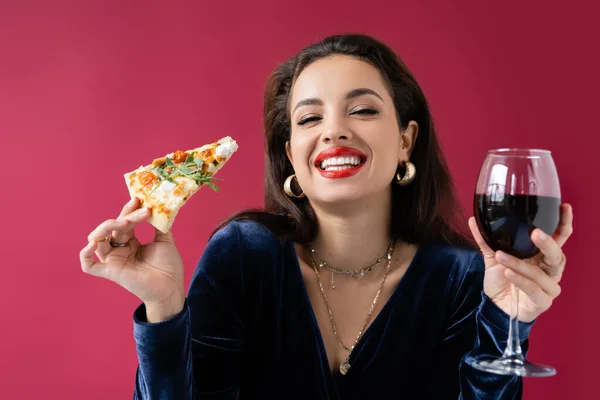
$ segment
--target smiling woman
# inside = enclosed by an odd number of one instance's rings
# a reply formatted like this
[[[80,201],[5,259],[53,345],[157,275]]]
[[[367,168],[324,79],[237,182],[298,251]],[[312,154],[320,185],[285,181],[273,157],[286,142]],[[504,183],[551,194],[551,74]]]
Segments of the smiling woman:
[[[269,213],[244,212],[231,219],[250,219],[259,221],[279,236],[302,242],[312,241],[318,226],[314,212],[315,200],[309,195],[313,186],[305,179],[311,174],[298,165],[293,164],[293,152],[301,150],[307,140],[315,140],[315,131],[327,129],[326,135],[335,135],[335,130],[346,131],[342,136],[322,138],[330,143],[322,150],[334,152],[360,152],[361,167],[346,173],[332,173],[328,176],[351,176],[368,167],[360,175],[368,178],[362,182],[377,185],[390,193],[391,231],[407,242],[438,241],[464,246],[469,246],[461,229],[465,221],[460,215],[451,177],[439,145],[427,102],[418,84],[406,66],[390,48],[370,37],[362,35],[346,35],[329,38],[305,49],[275,70],[266,85],[264,109],[264,121],[266,137],[267,163],[265,182],[265,210]],[[347,182],[343,180],[320,187],[320,195],[343,196],[342,189],[346,188],[349,196],[364,191],[364,185],[356,192],[357,181]],[[312,201],[294,202],[280,190],[283,184],[292,174],[296,175],[301,188]],[[372,159],[356,146],[347,146],[343,143],[361,141],[367,147],[362,135],[349,139],[356,129],[363,131],[371,139],[377,139],[380,150]],[[397,173],[400,179],[411,169],[418,171],[420,178],[410,185],[391,185],[393,178]],[[337,165],[340,160],[327,156],[329,163]],[[375,149],[363,149],[368,153]]]
[[[366,34],[329,36],[277,67],[266,84],[264,118],[267,159],[265,209],[244,211],[228,220],[215,231],[201,257],[185,297],[183,287],[183,264],[170,234],[158,233],[154,242],[144,245],[132,239],[127,247],[110,249],[103,263],[97,263],[97,275],[111,278],[144,301],[134,313],[134,331],[139,361],[135,398],[217,399],[440,399],[521,398],[522,378],[488,374],[470,366],[482,356],[500,356],[508,329],[508,298],[511,282],[529,295],[526,319],[519,323],[519,340],[526,353],[531,325],[559,293],[560,276],[550,279],[540,267],[486,252],[485,260],[458,227],[464,224],[425,97],[410,71],[390,48]],[[90,244],[82,252],[82,266],[95,250],[94,239],[114,230],[133,235],[133,227],[147,217],[138,204],[127,204],[118,220],[108,220],[90,235]],[[552,239],[532,232],[533,243],[562,271],[565,259],[560,249],[571,232],[571,208],[564,205],[559,232]],[[469,224],[477,243],[483,242],[475,224]]]

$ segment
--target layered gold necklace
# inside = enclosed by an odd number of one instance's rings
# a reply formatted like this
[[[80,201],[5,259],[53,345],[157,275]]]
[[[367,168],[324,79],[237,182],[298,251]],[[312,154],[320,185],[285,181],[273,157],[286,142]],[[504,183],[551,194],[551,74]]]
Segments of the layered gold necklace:
[[[382,261],[391,250],[395,242],[394,236],[393,236],[386,252],[373,263],[367,267],[363,268],[359,270],[349,270],[341,268],[335,268],[331,266],[317,254],[316,250],[309,245],[311,244],[307,244],[306,248],[310,251],[311,257],[315,258],[318,266],[322,268],[325,267],[331,271],[331,280],[330,285],[331,289],[335,289],[335,283],[334,279],[335,273],[341,274],[348,275],[352,277],[364,276],[369,273],[372,269]]]
[[[373,312],[383,287],[391,266],[392,260],[392,256],[395,245],[395,237],[392,237],[391,242],[386,252],[386,255],[380,258],[368,267],[358,271],[345,270],[341,269],[335,269],[329,266],[316,252],[313,248],[308,245],[306,246],[311,256],[311,263],[316,274],[322,296],[328,311],[329,318],[333,329],[334,334],[340,346],[349,352],[348,356],[342,363],[339,368],[342,375],[346,375],[351,366],[349,362],[351,354],[367,327],[372,317]],[[335,272],[342,273],[337,271],[348,271],[348,275],[354,276],[358,275],[363,276],[382,260],[383,258],[387,258],[387,264],[377,292],[374,298],[363,326],[359,332],[353,344],[349,347],[344,344],[338,334],[334,319],[333,314],[326,295],[317,265],[318,258],[320,267],[327,265],[332,272],[332,277]],[[335,288],[332,279],[332,289]],[[367,272],[360,273],[362,270]]]

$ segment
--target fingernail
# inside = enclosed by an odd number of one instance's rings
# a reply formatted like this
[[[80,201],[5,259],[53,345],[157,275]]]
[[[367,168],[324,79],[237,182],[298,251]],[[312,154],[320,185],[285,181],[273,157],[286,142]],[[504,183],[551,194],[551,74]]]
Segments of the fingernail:
[[[547,235],[542,231],[540,230],[538,237],[539,237],[539,240],[544,241],[547,239]]]
[[[507,254],[501,252],[499,255],[499,257],[500,261],[504,262],[508,262],[509,260],[509,258]]]

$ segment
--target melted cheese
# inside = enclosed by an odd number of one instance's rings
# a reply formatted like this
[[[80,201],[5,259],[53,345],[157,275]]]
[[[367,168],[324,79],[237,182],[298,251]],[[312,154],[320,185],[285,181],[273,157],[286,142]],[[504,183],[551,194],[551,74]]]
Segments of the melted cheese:
[[[167,181],[162,181],[159,187],[154,192],[152,196],[155,200],[164,205],[166,209],[171,210],[179,208],[184,201],[184,198],[189,197],[189,194],[192,193],[199,188],[199,187],[194,180],[184,177],[177,177],[173,179],[177,184]],[[177,187],[178,191],[174,191]]]
[[[225,142],[223,143],[218,145],[216,148],[215,152],[217,156],[228,158],[238,149],[237,143],[233,142]]]

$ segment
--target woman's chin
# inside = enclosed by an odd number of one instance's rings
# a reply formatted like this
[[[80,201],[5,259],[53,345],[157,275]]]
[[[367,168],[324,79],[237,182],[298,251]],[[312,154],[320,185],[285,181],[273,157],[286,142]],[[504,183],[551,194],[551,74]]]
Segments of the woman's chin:
[[[359,188],[338,188],[335,190],[321,190],[319,193],[312,197],[312,202],[324,205],[341,205],[359,202],[367,198],[367,193]]]
[[[349,180],[343,184],[331,185],[315,185],[307,194],[312,203],[320,205],[324,207],[348,205],[366,203],[372,204],[385,203],[389,200],[387,195],[391,196],[391,184],[386,184],[384,180],[380,182],[376,180],[357,182],[352,182]]]

